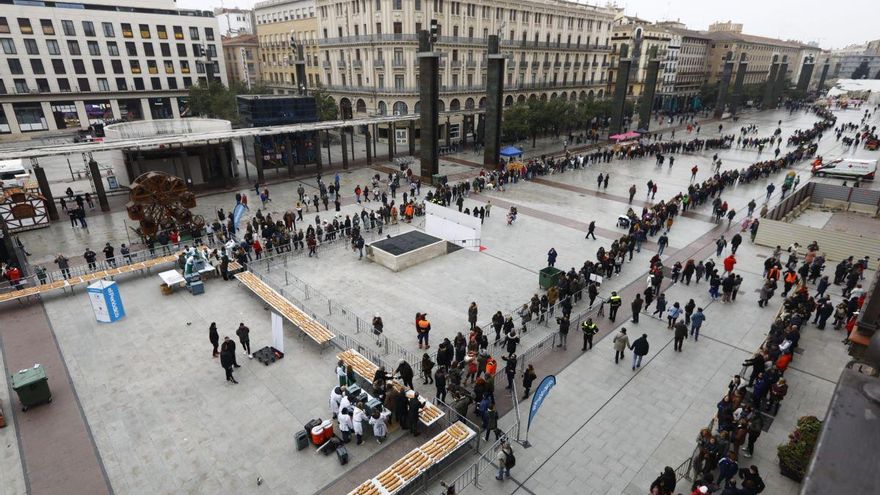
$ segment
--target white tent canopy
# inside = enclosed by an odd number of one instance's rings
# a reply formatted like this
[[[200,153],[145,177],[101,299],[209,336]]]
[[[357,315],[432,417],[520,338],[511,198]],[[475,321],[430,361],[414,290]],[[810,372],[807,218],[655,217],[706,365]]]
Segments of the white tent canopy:
[[[828,91],[827,96],[831,97],[842,96],[864,99],[870,104],[875,104],[880,103],[880,80],[876,79],[839,79],[834,86]]]

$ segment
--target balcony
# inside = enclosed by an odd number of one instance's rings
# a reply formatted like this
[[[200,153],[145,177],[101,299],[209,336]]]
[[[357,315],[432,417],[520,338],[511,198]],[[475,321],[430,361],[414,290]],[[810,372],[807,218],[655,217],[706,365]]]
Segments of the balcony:
[[[356,59],[352,61],[352,65],[354,68],[359,70],[363,68],[363,61],[359,59]]]
[[[344,60],[340,59],[341,60],[337,60],[337,66],[338,68],[345,69],[347,66],[346,62]]]
[[[572,64],[570,63],[572,62],[564,62],[563,67],[565,69],[570,69]]]
[[[476,60],[471,59],[466,61],[466,67],[469,69],[475,69],[476,67]]]
[[[482,69],[486,69],[487,67],[487,61],[486,59],[482,59],[480,63],[480,68]]]
[[[549,69],[551,66],[551,62],[547,61],[543,62],[543,68],[545,69]]]
[[[398,34],[392,33],[390,34],[377,34],[365,35],[347,36],[323,39],[319,40],[318,44],[324,46],[365,44],[379,42],[418,42],[417,34]]]
[[[451,68],[456,69],[460,69],[461,67],[461,60],[451,60],[450,63]]]
[[[532,70],[537,70],[540,66],[541,63],[537,61],[533,61],[532,63],[531,61],[531,66]]]
[[[392,59],[392,67],[395,69],[405,69],[406,67],[406,63],[404,59],[400,59],[394,58],[396,59]]]
[[[374,68],[380,69],[384,69],[385,67],[385,60],[383,59],[378,59],[373,62]]]
[[[332,68],[331,67],[332,63],[328,60],[324,60],[322,63],[322,66],[326,69]]]
[[[553,67],[556,69],[561,68],[562,66],[562,62],[558,61],[556,61],[553,63]]]
[[[591,66],[594,67],[598,67],[599,65],[600,64],[596,61],[592,62]]]

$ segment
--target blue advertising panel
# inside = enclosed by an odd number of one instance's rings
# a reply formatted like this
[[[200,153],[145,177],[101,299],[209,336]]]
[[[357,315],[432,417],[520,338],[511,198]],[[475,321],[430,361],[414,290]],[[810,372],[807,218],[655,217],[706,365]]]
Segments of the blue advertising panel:
[[[101,322],[110,323],[117,321],[125,315],[125,312],[118,286],[114,281],[99,280],[88,287],[88,293],[90,300],[96,319]]]
[[[542,381],[535,391],[533,396],[529,414],[527,429],[528,430],[534,417],[543,403],[550,391],[556,384],[556,380],[554,375],[547,375]]]

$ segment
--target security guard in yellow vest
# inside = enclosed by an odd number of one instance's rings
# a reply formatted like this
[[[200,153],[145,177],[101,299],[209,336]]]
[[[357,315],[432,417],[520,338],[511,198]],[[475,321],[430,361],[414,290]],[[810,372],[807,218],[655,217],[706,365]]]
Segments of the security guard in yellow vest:
[[[584,341],[582,351],[585,351],[592,348],[593,344],[593,338],[598,332],[598,326],[593,322],[592,318],[589,318],[581,324],[584,337]]]
[[[622,304],[622,299],[616,292],[612,292],[612,294],[609,299],[610,310],[609,317],[610,321],[614,322],[619,308]]]

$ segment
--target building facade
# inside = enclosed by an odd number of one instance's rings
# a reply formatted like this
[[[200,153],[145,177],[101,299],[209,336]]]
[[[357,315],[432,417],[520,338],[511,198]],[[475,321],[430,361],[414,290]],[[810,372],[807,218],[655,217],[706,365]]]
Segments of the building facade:
[[[667,77],[665,71],[667,59],[670,55],[668,50],[672,36],[665,28],[636,17],[620,15],[615,19],[612,38],[613,64],[616,69],[620,57],[621,45],[628,45],[628,56],[632,61],[628,81],[627,98],[637,99],[643,94],[648,64],[651,59],[650,53],[654,52],[656,57],[661,61],[656,90],[658,96],[660,89]],[[609,76],[608,90],[612,92],[616,79],[616,70],[612,70]],[[673,51],[672,57],[676,57],[678,49]],[[672,65],[673,70],[677,69],[677,62]]]
[[[255,33],[253,21],[253,11],[244,9],[234,8],[214,8],[214,15],[218,20],[219,33],[221,37],[234,37],[239,35]]]
[[[851,45],[843,48],[829,51],[830,65],[829,78],[852,79],[880,79],[880,40],[874,40],[863,44]]]
[[[484,108],[486,102],[485,93],[488,41],[489,35],[500,35],[500,51],[506,56],[504,79],[505,107],[531,98],[546,99],[561,98],[565,100],[604,96],[611,51],[610,37],[614,10],[554,0],[477,0],[470,2],[435,0],[358,0],[351,2],[317,0],[320,56],[324,84],[340,107],[342,115],[364,116],[419,112],[417,33],[428,28],[434,18],[440,26],[434,50],[442,53],[440,61],[440,112],[450,112],[441,122],[441,135],[454,143],[474,131],[472,116],[465,129],[461,125],[466,119],[459,114]]]
[[[671,97],[663,102],[663,109],[677,111],[694,108],[695,100],[698,96],[707,79],[707,65],[710,41],[704,33],[685,29],[682,25],[666,25],[666,29],[674,39],[679,37],[680,41],[677,64],[675,68],[674,86],[671,93]]]
[[[745,34],[735,29],[736,25],[731,29],[729,23],[723,23],[724,30],[712,30],[714,23],[706,34],[710,40],[707,64],[707,83],[711,85],[719,82],[727,54],[732,53],[736,62],[744,52],[748,63],[743,85],[752,85],[765,83],[769,75],[774,56],[777,56],[779,61],[786,59],[788,64],[786,78],[793,84],[797,83],[804,59],[810,56],[817,58],[821,50],[817,47],[794,41],[787,41]],[[735,63],[731,81],[735,80],[739,66]]]
[[[89,0],[88,3],[66,4],[64,8],[38,1],[3,8],[0,23],[0,138],[6,135],[16,138],[25,133],[87,128],[91,124],[115,120],[144,120],[182,117],[188,114],[188,89],[191,85],[212,80],[226,81],[225,63],[218,50],[220,42],[216,20],[210,11],[177,10],[173,0]]]
[[[256,35],[244,34],[233,37],[222,37],[222,44],[228,84],[232,86],[238,84],[251,88],[260,84],[261,80],[259,68],[259,44]]]
[[[291,40],[304,48],[304,54],[307,83],[307,88],[314,88],[322,83],[322,73],[319,63],[319,55],[317,38],[318,22],[314,0],[269,0],[255,4],[254,12],[256,31],[260,49],[260,61],[259,68],[263,85],[272,89],[275,94],[295,94],[298,90],[295,65],[296,57],[293,51]]]

